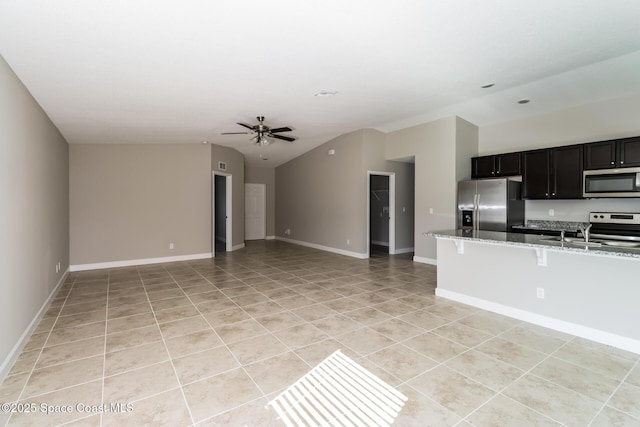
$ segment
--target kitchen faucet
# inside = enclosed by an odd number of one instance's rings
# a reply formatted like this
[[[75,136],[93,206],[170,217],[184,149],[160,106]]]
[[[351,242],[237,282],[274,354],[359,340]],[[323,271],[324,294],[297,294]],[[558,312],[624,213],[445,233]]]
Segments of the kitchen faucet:
[[[589,226],[583,227],[579,227],[580,230],[584,238],[584,242],[587,243],[589,242],[590,236],[590,230],[592,226],[592,224],[587,225]]]

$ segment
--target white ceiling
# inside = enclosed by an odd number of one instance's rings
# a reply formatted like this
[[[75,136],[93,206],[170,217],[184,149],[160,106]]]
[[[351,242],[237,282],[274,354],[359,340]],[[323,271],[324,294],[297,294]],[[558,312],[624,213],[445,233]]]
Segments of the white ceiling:
[[[464,0],[440,1],[414,0],[325,0],[321,2],[237,0],[0,0],[0,52],[71,144],[122,143],[198,143],[204,140],[241,150],[250,166],[276,166],[344,133],[367,127],[388,131],[456,114],[480,126],[560,109],[640,91],[640,0]],[[246,135],[223,136],[219,133],[243,130],[235,122],[253,123],[258,115],[266,116],[267,126],[291,126],[299,139],[293,144],[278,143],[262,149],[252,145]],[[340,91],[334,97],[314,97],[321,90]],[[532,103],[518,106],[517,99],[530,98]],[[496,83],[492,89],[479,89],[485,83]],[[261,162],[259,153],[270,159]]]

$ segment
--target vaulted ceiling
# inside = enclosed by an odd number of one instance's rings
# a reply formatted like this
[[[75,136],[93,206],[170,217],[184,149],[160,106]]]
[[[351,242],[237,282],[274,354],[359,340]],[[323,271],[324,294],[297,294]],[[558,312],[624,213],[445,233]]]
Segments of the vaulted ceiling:
[[[640,2],[636,0],[484,0],[427,1],[423,0],[325,0],[321,2],[237,0],[56,0],[1,0],[0,5],[0,53],[71,144],[196,143],[204,141],[236,148],[255,166],[276,166],[343,133],[363,128],[388,131],[456,114],[480,126],[552,111],[640,91]],[[290,126],[298,140],[291,144],[280,142],[261,148],[250,143],[248,135],[220,135],[243,130],[235,122],[253,123],[259,114],[270,127]],[[313,96],[322,91],[338,91],[334,96]],[[527,97],[532,102],[522,105],[516,102]]]

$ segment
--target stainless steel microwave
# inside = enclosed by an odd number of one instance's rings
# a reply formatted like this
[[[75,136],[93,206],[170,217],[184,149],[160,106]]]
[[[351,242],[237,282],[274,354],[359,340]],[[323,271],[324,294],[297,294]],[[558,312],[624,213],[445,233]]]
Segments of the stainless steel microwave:
[[[640,198],[640,168],[621,168],[617,169],[589,170],[583,171],[583,196],[588,198],[591,197],[608,197],[612,198],[627,197],[636,197]]]

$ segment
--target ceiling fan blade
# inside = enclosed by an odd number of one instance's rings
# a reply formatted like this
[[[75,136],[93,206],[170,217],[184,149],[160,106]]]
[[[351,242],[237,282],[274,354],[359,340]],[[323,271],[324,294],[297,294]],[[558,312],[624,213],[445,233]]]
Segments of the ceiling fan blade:
[[[251,126],[243,123],[239,123],[239,121],[237,124],[244,127],[249,129],[253,131],[254,129],[255,128]]]
[[[295,141],[296,138],[294,137],[290,137],[279,135],[268,135],[273,138],[279,139],[290,142]]]
[[[225,135],[240,134],[250,134],[253,132],[224,132],[222,133],[221,134],[221,135]]]
[[[292,129],[288,127],[281,127],[279,128],[271,129],[270,132],[271,133],[288,132],[293,130]]]

